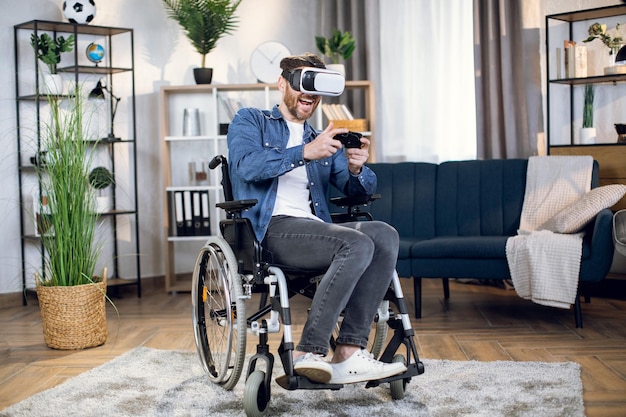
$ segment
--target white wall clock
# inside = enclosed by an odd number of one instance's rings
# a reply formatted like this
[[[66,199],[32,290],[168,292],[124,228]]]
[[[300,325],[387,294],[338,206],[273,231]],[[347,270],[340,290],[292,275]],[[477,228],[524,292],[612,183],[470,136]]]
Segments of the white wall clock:
[[[282,43],[275,41],[270,41],[259,44],[253,51],[250,58],[250,64],[252,72],[259,82],[266,83],[276,83],[281,72],[280,67],[280,62],[283,58],[291,55],[290,50]]]

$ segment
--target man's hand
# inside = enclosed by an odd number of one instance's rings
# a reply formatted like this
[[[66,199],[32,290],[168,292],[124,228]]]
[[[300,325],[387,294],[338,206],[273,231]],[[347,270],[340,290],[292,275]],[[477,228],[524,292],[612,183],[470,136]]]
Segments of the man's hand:
[[[360,174],[362,167],[366,162],[369,157],[369,151],[368,151],[371,141],[367,138],[363,137],[361,138],[362,148],[352,148],[346,149],[346,156],[348,160],[348,168],[352,174],[356,175]]]
[[[305,160],[317,160],[332,156],[334,154],[342,148],[342,143],[338,140],[334,139],[335,135],[348,132],[348,128],[334,128],[333,124],[331,121],[326,129],[322,132],[312,141],[304,145],[303,156]]]

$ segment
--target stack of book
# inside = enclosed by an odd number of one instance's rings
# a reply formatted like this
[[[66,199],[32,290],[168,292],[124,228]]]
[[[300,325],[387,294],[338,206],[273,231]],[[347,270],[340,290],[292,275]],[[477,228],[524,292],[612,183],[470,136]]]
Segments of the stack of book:
[[[333,122],[334,127],[344,127],[357,132],[363,132],[367,130],[367,121],[364,119],[355,119],[352,113],[346,105],[342,104],[333,104],[323,103],[321,107],[324,114],[329,122]]]

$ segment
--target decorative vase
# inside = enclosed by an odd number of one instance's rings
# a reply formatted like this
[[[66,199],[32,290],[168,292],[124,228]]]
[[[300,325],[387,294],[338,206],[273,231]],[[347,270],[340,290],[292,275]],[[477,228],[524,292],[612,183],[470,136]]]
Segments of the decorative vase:
[[[579,134],[579,144],[586,145],[595,143],[596,132],[596,128],[581,128]]]
[[[604,68],[605,75],[618,74],[622,74],[626,73],[626,65],[624,64],[625,56],[625,51],[621,51],[624,45],[620,44],[610,48],[609,58],[608,62],[608,66]]]
[[[44,340],[47,346],[54,349],[71,350],[100,346],[106,342],[107,330],[105,301],[106,289],[106,275],[102,282],[71,286],[45,286],[38,284],[36,289],[42,318]]]
[[[40,93],[44,94],[53,95],[62,95],[64,92],[64,87],[65,83],[63,78],[61,74],[42,73],[41,80],[40,89]]]
[[[96,196],[96,212],[100,214],[108,212],[111,208],[111,200],[110,196],[106,195],[104,196]]]
[[[345,65],[343,64],[329,64],[325,67],[329,70],[337,71],[338,72],[345,76]]]
[[[193,71],[196,84],[211,84],[212,80],[213,70],[212,68],[194,68]]]

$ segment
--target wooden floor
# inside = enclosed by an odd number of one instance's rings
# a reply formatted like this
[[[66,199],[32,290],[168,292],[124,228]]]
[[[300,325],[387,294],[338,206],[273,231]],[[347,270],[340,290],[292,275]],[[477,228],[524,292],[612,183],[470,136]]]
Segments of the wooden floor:
[[[518,298],[514,291],[494,287],[451,282],[451,298],[448,303],[443,302],[440,280],[427,280],[424,284],[424,317],[420,320],[413,320],[420,357],[457,360],[574,361],[581,364],[586,416],[626,416],[626,295],[623,291],[612,298],[592,298],[591,304],[583,304],[584,328],[575,329],[572,311],[542,307]],[[168,349],[195,350],[191,319],[191,306],[189,294],[165,294],[161,285],[155,281],[144,284],[144,296],[139,300],[130,292],[114,300],[119,314],[109,306],[109,337],[105,346],[79,351],[55,351],[44,346],[39,311],[36,305],[0,308],[0,410],[110,360],[128,350],[140,346]],[[413,306],[411,286],[409,280],[402,280],[411,310]],[[305,307],[305,299],[295,297],[294,306],[300,318]],[[248,337],[249,350],[256,342],[253,337]],[[296,337],[301,328],[295,327]],[[417,376],[413,383],[420,383]]]

